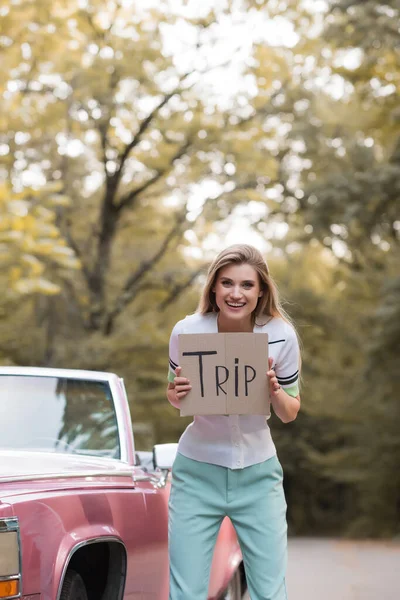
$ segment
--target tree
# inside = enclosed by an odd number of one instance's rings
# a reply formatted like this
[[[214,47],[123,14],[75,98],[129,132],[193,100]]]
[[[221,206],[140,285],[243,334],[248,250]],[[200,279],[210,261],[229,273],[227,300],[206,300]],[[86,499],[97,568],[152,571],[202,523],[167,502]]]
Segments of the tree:
[[[302,190],[299,205],[309,239],[317,238],[336,255],[336,260],[341,266],[342,298],[335,311],[346,326],[341,337],[358,358],[347,363],[343,349],[337,349],[344,368],[343,386],[339,386],[339,409],[334,414],[321,403],[317,412],[320,419],[325,414],[333,417],[337,427],[331,428],[333,446],[318,447],[321,437],[306,448],[307,464],[316,466],[318,473],[343,486],[346,494],[351,493],[353,509],[344,513],[347,532],[354,535],[392,535],[398,528],[399,504],[397,467],[399,451],[395,433],[400,425],[396,397],[398,378],[393,366],[398,360],[398,332],[395,324],[398,288],[399,232],[396,208],[400,191],[399,134],[397,114],[399,90],[398,33],[399,3],[359,2],[331,2],[333,8],[328,17],[317,69],[327,67],[344,89],[342,99],[332,99],[324,92],[307,105],[307,120],[301,120],[296,130],[301,133],[304,144],[301,155],[309,164],[301,173]],[[381,368],[384,373],[384,382],[380,378]]]

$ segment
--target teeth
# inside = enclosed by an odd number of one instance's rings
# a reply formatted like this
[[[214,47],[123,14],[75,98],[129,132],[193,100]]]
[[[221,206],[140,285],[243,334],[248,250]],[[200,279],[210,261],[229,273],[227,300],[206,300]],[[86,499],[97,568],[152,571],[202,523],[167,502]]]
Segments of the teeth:
[[[234,307],[240,307],[244,306],[244,303],[229,303],[227,302],[228,305]]]

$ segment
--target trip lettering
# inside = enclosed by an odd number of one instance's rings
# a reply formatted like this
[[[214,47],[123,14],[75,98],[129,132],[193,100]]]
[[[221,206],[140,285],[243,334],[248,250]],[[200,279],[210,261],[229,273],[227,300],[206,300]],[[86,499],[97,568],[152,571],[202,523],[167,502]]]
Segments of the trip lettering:
[[[223,365],[217,365],[215,368],[215,375],[216,395],[220,396],[220,391],[227,396],[227,391],[222,386],[228,382],[230,375],[229,369]],[[201,397],[204,397],[204,370],[203,357],[209,355],[213,355],[217,354],[217,351],[192,351],[190,352],[182,352],[183,356],[198,356],[199,363],[198,361]],[[247,398],[249,390],[249,384],[256,378],[256,371],[252,366],[245,364],[243,365],[244,383],[244,394]],[[239,358],[234,358],[234,393],[235,397],[239,397],[240,380]]]

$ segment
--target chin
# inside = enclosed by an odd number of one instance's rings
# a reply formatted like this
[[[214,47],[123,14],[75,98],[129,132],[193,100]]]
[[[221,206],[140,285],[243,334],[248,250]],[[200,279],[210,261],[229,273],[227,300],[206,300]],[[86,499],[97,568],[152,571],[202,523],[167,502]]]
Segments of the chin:
[[[230,319],[236,319],[241,320],[249,318],[251,318],[252,312],[253,311],[244,311],[236,312],[232,311],[228,310],[220,311],[225,316]]]

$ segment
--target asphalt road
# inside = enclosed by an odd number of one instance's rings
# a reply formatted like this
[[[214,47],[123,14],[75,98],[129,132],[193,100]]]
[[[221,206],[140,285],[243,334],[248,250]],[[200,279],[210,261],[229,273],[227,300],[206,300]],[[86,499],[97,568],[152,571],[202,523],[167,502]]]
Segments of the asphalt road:
[[[400,541],[381,542],[299,538],[289,539],[289,559],[287,577],[288,600],[400,600]],[[245,595],[245,600],[249,600],[249,596]]]

